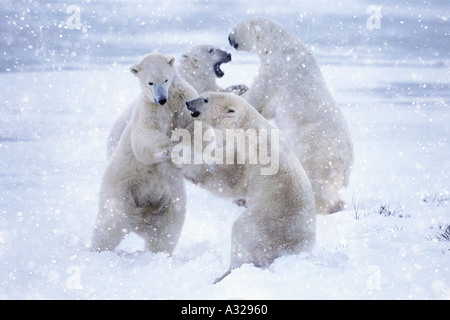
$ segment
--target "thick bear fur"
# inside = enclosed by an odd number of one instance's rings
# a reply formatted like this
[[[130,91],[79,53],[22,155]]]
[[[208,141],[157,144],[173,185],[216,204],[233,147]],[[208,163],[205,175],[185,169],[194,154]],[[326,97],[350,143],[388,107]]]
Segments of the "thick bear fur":
[[[178,62],[178,66],[177,66],[181,76],[200,94],[208,91],[219,92],[230,92],[235,91],[239,94],[242,94],[249,89],[244,85],[233,85],[224,89],[217,85],[217,78],[221,78],[225,75],[221,68],[222,64],[230,62],[232,59],[231,53],[222,50],[210,45],[202,44],[204,45],[195,45],[187,49]]]
[[[173,165],[170,156],[172,145],[169,137],[174,130],[192,121],[188,112],[183,112],[184,101],[197,97],[195,90],[176,74],[173,58],[161,54],[153,53],[146,56],[136,65],[131,68],[131,72],[137,76],[142,89],[140,96],[130,107],[131,115],[112,154],[103,177],[99,198],[99,211],[93,234],[91,248],[96,251],[114,250],[128,233],[133,232],[144,238],[147,249],[153,252],[163,252],[171,254],[176,246],[184,222],[186,206],[186,198],[183,174],[182,170]]]
[[[309,180],[299,161],[289,148],[281,139],[277,149],[272,141],[269,153],[279,152],[278,159],[278,169],[276,173],[269,175],[262,175],[262,163],[240,165],[242,166],[222,164],[224,168],[228,166],[233,181],[228,182],[234,186],[230,190],[236,199],[243,199],[247,208],[233,225],[231,261],[229,269],[219,281],[234,269],[246,263],[252,263],[258,267],[266,267],[271,264],[273,260],[283,255],[300,253],[304,251],[311,250],[315,240],[315,231],[316,211],[312,188]],[[187,103],[188,108],[197,119],[204,122],[217,130],[236,129],[242,129],[267,130],[270,134],[274,128],[249,104],[243,99],[236,95],[228,93],[207,93]],[[245,150],[245,159],[262,147],[259,143],[252,151],[250,145]],[[238,158],[240,152],[235,146],[235,153]],[[271,134],[271,140],[275,139],[275,135]]]
[[[311,181],[315,196],[318,213],[332,213],[340,210],[345,206],[338,192],[348,185],[353,162],[353,146],[346,121],[340,109],[336,104],[327,87],[318,64],[310,49],[275,22],[261,18],[249,18],[237,24],[229,36],[229,43],[238,50],[256,53],[261,61],[260,70],[249,90],[242,96],[267,119],[273,119],[291,145],[292,149],[302,164]]]

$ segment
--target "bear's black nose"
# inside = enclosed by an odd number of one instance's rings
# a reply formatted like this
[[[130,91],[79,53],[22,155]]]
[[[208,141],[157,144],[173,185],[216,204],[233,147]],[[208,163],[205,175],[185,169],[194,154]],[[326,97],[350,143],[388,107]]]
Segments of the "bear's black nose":
[[[236,43],[234,39],[232,39],[231,34],[230,34],[228,38],[229,44],[236,49],[238,49],[238,45],[239,46],[237,42]]]
[[[191,115],[194,119],[195,118],[199,117],[200,113],[195,107],[190,105],[189,101],[186,102],[187,109],[191,111],[192,112]]]
[[[164,99],[161,99],[157,102],[161,105],[164,105],[167,101],[167,99],[163,98]]]

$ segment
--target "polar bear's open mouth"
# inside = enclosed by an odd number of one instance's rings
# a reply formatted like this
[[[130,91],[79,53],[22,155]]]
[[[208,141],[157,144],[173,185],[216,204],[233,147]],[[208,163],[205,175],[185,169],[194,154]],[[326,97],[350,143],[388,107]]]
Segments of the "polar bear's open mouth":
[[[191,115],[193,118],[196,118],[200,116],[200,112],[198,111],[194,111],[196,112],[192,112]]]
[[[216,63],[214,65],[214,70],[215,74],[218,78],[222,78],[224,76],[224,72],[221,70],[221,66],[223,63],[227,63],[231,61],[233,59],[232,58],[231,54],[225,51],[221,50],[216,50],[217,54],[218,52],[219,58],[220,60]]]
[[[221,66],[223,62],[222,61],[217,63],[214,66],[214,71],[216,75],[218,78],[222,78],[224,76],[224,72],[221,70]]]

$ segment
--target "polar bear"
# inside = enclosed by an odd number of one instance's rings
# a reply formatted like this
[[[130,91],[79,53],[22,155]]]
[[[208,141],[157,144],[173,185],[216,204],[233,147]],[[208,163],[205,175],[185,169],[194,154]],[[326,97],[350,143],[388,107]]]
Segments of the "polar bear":
[[[237,95],[229,93],[206,93],[198,98],[187,102],[187,107],[195,118],[210,125],[217,130],[259,130],[259,142],[255,144],[248,143],[247,148],[241,149],[233,142],[237,159],[241,156],[248,158],[257,154],[263,147],[261,138],[264,133],[271,132],[270,138],[272,142],[271,147],[267,149],[268,154],[274,155],[277,151],[278,170],[272,174],[262,175],[262,162],[249,160],[248,163],[239,167],[230,164],[230,170],[236,170],[234,188],[236,197],[245,199],[247,208],[233,225],[232,234],[232,245],[231,260],[229,269],[219,281],[229,274],[232,270],[246,263],[252,263],[258,267],[266,267],[271,264],[273,260],[283,255],[300,253],[306,251],[311,250],[315,240],[315,228],[316,214],[314,198],[312,188],[309,180],[299,161],[283,141],[275,141],[278,130],[274,129],[251,105]],[[226,141],[228,147],[230,142]]]
[[[215,79],[224,77],[224,73],[221,68],[221,64],[230,62],[232,58],[231,54],[227,52],[214,47],[210,45],[202,44],[204,45],[195,45],[187,49],[185,53],[181,57],[178,63],[178,69],[181,75],[188,83],[194,87],[198,93],[203,93],[208,91],[221,92],[230,92],[235,91],[239,94],[242,94],[248,90],[248,87],[242,84],[240,85],[234,85],[222,90],[217,84]]]
[[[275,119],[275,122],[290,142],[294,152],[302,164],[311,181],[315,196],[318,213],[333,213],[343,208],[344,203],[340,198],[339,191],[348,185],[353,162],[353,146],[346,121],[341,111],[336,105],[326,85],[317,62],[312,53],[303,43],[291,35],[279,25],[269,20],[261,18],[249,18],[237,24],[229,36],[230,45],[239,50],[256,53],[261,61],[260,70],[249,90],[242,97],[252,105],[267,119]]]
[[[143,58],[130,70],[138,78],[142,91],[137,100],[131,105],[132,115],[122,134],[119,142],[109,161],[103,177],[99,198],[99,211],[92,239],[92,250],[97,251],[114,250],[128,232],[134,232],[144,238],[148,250],[171,254],[176,246],[185,219],[186,198],[183,174],[181,169],[174,166],[170,157],[172,143],[169,138],[173,130],[184,124],[184,117],[192,122],[189,112],[181,112],[186,100],[197,97],[196,91],[175,74],[174,58],[153,52]]]
[[[242,84],[238,85],[233,85],[225,89],[220,88],[216,83],[216,79],[225,76],[220,66],[231,61],[231,54],[222,50],[216,48],[210,45],[195,45],[186,50],[177,63],[177,68],[179,75],[198,92],[201,93],[208,91],[212,91],[229,92],[233,91],[241,95],[248,90],[248,87]],[[132,111],[131,106],[123,112],[116,121],[110,131],[107,141],[107,159],[110,159],[120,139],[122,133],[131,117]],[[164,99],[160,101],[165,102]]]
[[[126,109],[125,109],[115,122],[113,126],[110,131],[109,135],[107,139],[107,160],[110,159],[119,142],[121,136],[124,130],[131,117],[133,110],[134,104],[132,104]],[[197,96],[195,89],[180,76],[179,70],[175,67],[174,73],[175,81],[172,81],[172,85],[174,86],[174,93],[178,90],[187,94],[191,96]],[[169,87],[166,86],[165,88],[161,87],[153,87],[153,92],[154,96],[152,98],[154,102],[163,106],[167,102],[168,92]],[[180,107],[179,112],[183,113],[182,112],[183,107]],[[184,102],[180,102],[184,107]],[[190,123],[188,118],[188,122],[184,123]]]

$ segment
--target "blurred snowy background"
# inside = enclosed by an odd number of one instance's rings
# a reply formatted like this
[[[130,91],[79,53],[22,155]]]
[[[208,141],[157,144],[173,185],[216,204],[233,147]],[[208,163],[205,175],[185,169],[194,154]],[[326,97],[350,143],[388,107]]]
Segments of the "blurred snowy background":
[[[26,298],[87,299],[123,298],[166,299],[252,298],[259,299],[450,299],[450,105],[450,8],[447,1],[332,1],[314,0],[296,1],[216,1],[60,0],[46,1],[0,0],[0,299]],[[173,257],[145,252],[139,238],[130,235],[117,252],[96,254],[87,250],[97,211],[98,192],[106,161],[106,137],[113,122],[139,92],[138,84],[127,69],[143,55],[154,50],[179,57],[191,44],[209,43],[232,52],[234,61],[223,66],[226,76],[218,82],[223,86],[239,83],[250,85],[258,68],[257,56],[237,52],[227,44],[228,32],[241,19],[256,15],[275,20],[313,49],[334,97],[343,110],[351,127],[356,157],[350,185],[344,193],[347,209],[334,215],[318,217],[316,248],[311,256],[282,257],[265,271],[246,264],[216,286],[211,283],[228,267],[231,225],[242,210],[188,183],[188,212],[182,236]]]
[[[267,1],[242,1],[238,0],[222,1],[145,1],[141,0],[119,1],[98,0],[94,1],[59,0],[43,1],[1,0],[1,40],[2,52],[0,70],[6,71],[53,70],[87,68],[97,65],[134,62],[136,56],[145,54],[155,49],[169,53],[179,53],[192,43],[204,42],[227,46],[227,35],[232,26],[247,16],[259,15],[276,20],[316,50],[323,64],[348,62],[354,65],[374,60],[379,63],[388,63],[392,62],[413,64],[442,63],[450,54],[445,46],[448,41],[449,11],[447,1],[391,1],[387,2],[338,0],[340,1]],[[379,29],[366,29],[369,17],[381,13]],[[380,5],[382,10],[368,12],[369,7]],[[80,19],[75,20],[77,12]]]

